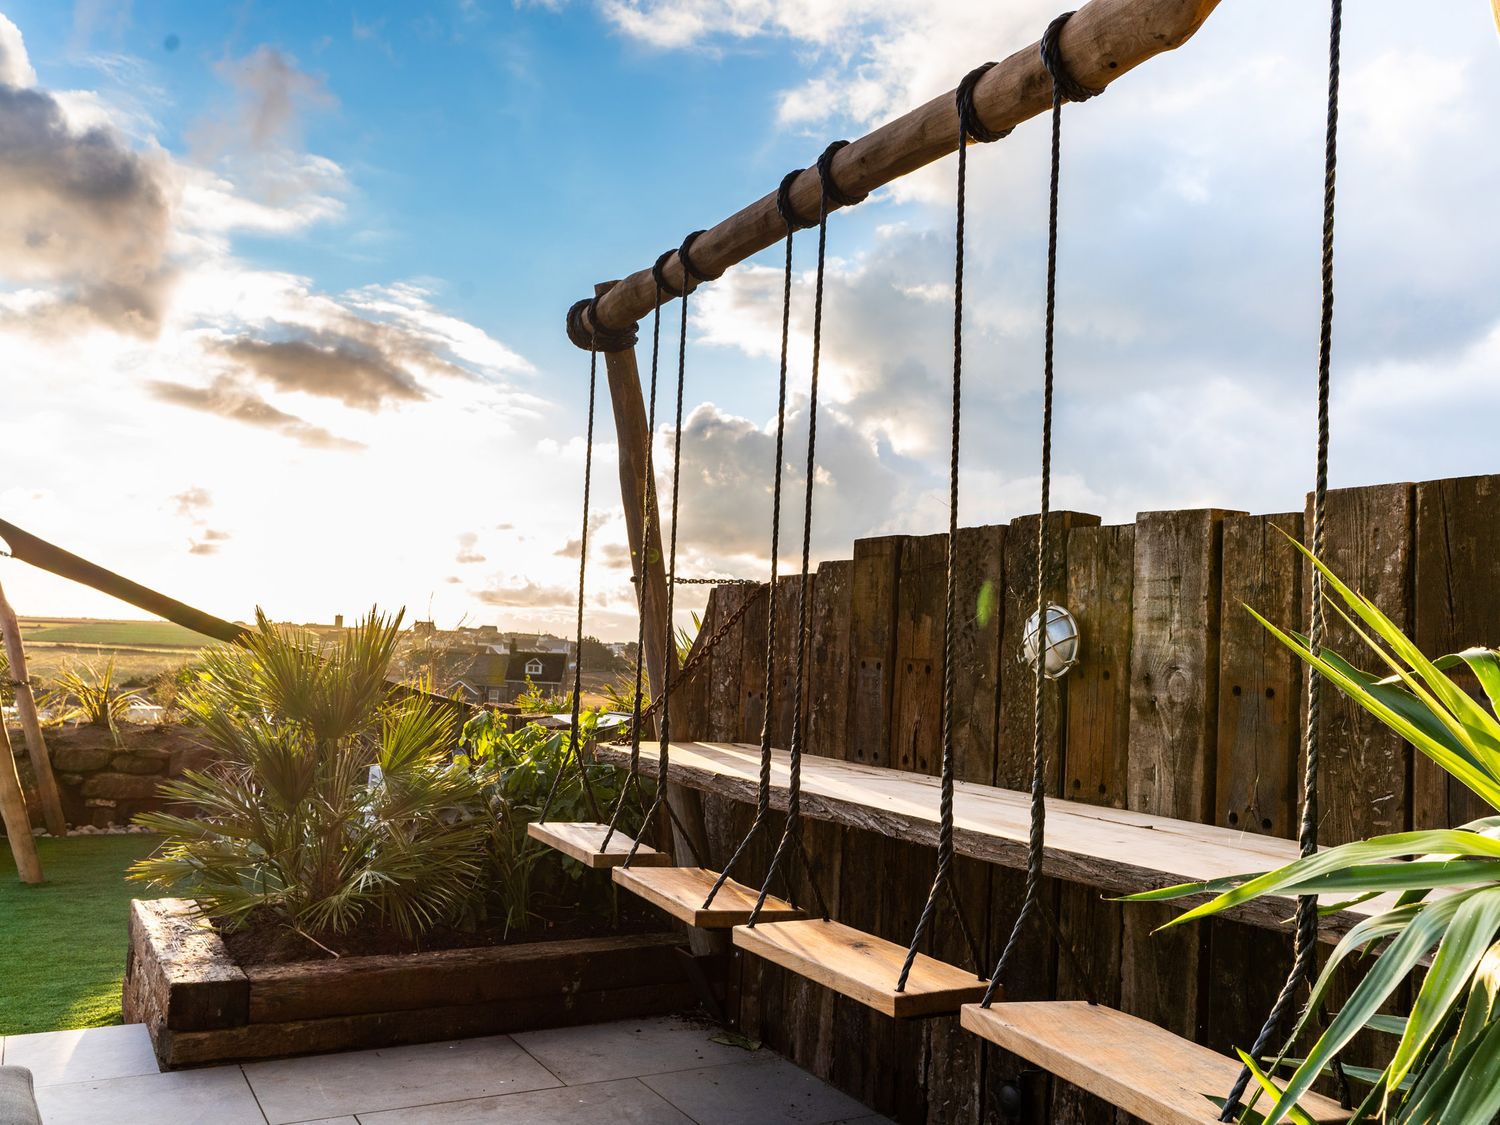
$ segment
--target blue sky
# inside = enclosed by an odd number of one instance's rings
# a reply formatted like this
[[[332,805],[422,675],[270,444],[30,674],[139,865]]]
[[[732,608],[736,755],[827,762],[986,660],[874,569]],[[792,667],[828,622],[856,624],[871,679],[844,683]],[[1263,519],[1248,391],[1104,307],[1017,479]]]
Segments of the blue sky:
[[[372,604],[514,627],[568,627],[587,359],[560,332],[568,304],[755,198],[837,136],[855,136],[944,89],[976,63],[1026,46],[1054,11],[1033,0],[981,10],[954,0],[620,0],[242,3],[0,0],[0,154],[0,352],[10,414],[0,455],[0,516],[225,616],[323,620]],[[1310,470],[1326,10],[1299,0],[1226,0],[1195,38],[1067,115],[1060,287],[1058,497],[1114,522],[1150,508],[1205,505],[1269,512],[1299,507]],[[1364,0],[1346,15],[1333,477],[1343,485],[1493,471],[1492,417],[1500,401],[1500,229],[1492,202],[1500,169],[1500,51],[1486,5],[1474,0],[1423,22],[1401,0]],[[909,178],[832,223],[817,556],[845,558],[856,535],[943,527],[952,160]],[[964,523],[1006,519],[1033,508],[1047,132],[1035,121],[972,159]],[[682,569],[703,575],[764,573],[780,278],[776,250],[705,288],[694,304]],[[591,629],[609,637],[634,629],[608,426],[598,451]],[[7,562],[2,576],[22,613],[120,614],[117,604]],[[799,242],[792,433],[804,424],[811,237]]]

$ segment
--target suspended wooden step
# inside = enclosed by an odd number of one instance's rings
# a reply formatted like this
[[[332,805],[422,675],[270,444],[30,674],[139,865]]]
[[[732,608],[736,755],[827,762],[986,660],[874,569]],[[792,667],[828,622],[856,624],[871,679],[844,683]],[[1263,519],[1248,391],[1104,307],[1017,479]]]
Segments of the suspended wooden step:
[[[1048,798],[1045,866],[1048,875],[1116,894],[1179,883],[1203,881],[1274,868],[1299,858],[1296,841],[1127,810]],[[801,814],[805,817],[878,832],[892,838],[931,845],[940,810],[939,777],[807,755],[802,760]],[[955,844],[958,854],[1015,869],[1025,867],[1030,825],[1030,794],[959,781],[955,793]],[[670,781],[748,803],[756,801],[760,768],[759,745],[676,741],[670,747]],[[1320,938],[1333,942],[1355,924],[1394,906],[1395,894],[1384,894],[1368,901],[1349,904],[1320,918]],[[1273,894],[1236,908],[1225,916],[1284,933],[1294,899]],[[784,750],[772,750],[772,804],[781,809],[787,804],[790,759]],[[626,765],[630,748],[601,744],[594,749],[598,761]],[[640,769],[655,770],[657,746],[642,746]],[[1319,896],[1325,905],[1349,899],[1342,892]]]
[[[962,1027],[1153,1125],[1206,1125],[1217,1120],[1220,1109],[1207,1095],[1222,1098],[1241,1071],[1239,1062],[1138,1018],[1110,1008],[1079,1001],[997,1003],[987,1009],[973,1003],[961,1009]],[[1298,1104],[1316,1123],[1346,1122],[1352,1114],[1327,1097],[1307,1093]],[[1271,1103],[1263,1093],[1255,1107],[1262,1113]]]
[[[918,953],[904,991],[894,990],[907,952],[907,948],[831,920],[810,919],[735,927],[733,944],[887,1015],[898,1018],[923,1017],[955,1012],[963,1005],[981,999],[987,983],[954,966]]]
[[[529,836],[594,869],[605,869],[618,866],[626,860],[634,841],[628,834],[616,830],[605,849],[604,842],[609,830],[608,825],[595,822],[571,822],[549,821],[544,823],[532,822],[526,827]],[[673,862],[671,856],[643,844],[636,851],[632,864],[653,867],[670,866]]]
[[[717,872],[699,867],[660,867],[641,869],[632,867],[615,867],[611,876],[617,884],[645,899],[674,917],[695,927],[709,929],[728,929],[748,922],[759,892],[733,880],[726,881],[708,908],[702,906],[718,876]],[[757,920],[782,921],[801,919],[806,915],[788,903],[773,896],[768,898]]]

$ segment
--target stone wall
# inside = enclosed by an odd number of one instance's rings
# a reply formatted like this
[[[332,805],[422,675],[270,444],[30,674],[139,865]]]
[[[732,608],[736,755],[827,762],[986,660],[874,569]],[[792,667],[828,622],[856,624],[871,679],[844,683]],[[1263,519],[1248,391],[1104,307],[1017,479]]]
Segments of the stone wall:
[[[172,808],[172,803],[157,796],[158,785],[188,768],[200,768],[210,760],[212,753],[198,743],[188,729],[178,724],[139,726],[126,723],[113,735],[105,728],[86,726],[47,728],[45,735],[63,803],[65,817],[71,826],[103,827],[127,824],[138,813]],[[22,732],[13,728],[9,731],[34,825],[41,825],[41,810]]]

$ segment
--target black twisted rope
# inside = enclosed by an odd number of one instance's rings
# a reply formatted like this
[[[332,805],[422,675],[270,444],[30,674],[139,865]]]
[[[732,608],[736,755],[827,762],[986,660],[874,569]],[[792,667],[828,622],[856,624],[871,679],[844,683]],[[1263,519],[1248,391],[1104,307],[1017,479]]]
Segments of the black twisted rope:
[[[690,247],[699,232],[687,236],[678,252],[688,283],[681,298],[680,325],[678,348],[672,468],[671,517],[664,625],[665,632],[662,692],[659,723],[658,785],[640,831],[623,863],[626,867],[630,866],[650,825],[662,804],[668,789],[669,749],[671,734],[671,704],[674,670],[677,663],[674,646],[674,621],[677,547],[678,543],[682,432],[684,405],[687,330],[689,317],[688,296],[692,274]],[[653,365],[657,361],[654,348]]]
[[[569,752],[576,765],[590,809],[596,822],[603,819],[588,773],[587,764],[584,760],[580,728],[582,648],[584,633],[586,569],[588,547],[592,462],[596,407],[598,348],[590,348],[590,355],[586,439],[578,583],[573,695],[569,729]],[[567,753],[553,778],[538,818],[538,823],[545,823],[567,768],[568,758]],[[588,312],[590,323],[597,325],[598,296],[583,303]]]
[[[1056,46],[1060,31],[1072,12],[1054,18],[1045,31],[1040,44],[1042,61],[1052,79],[1049,211],[1044,328],[1040,512],[1037,536],[1036,579],[1039,641],[1045,634],[1049,574],[1047,540],[1050,506],[1057,250],[1062,106],[1065,100],[1081,101],[1100,92],[1083,86],[1070,76]],[[1044,653],[1039,642],[1035,669],[1031,809],[1026,873],[1021,907],[999,958],[981,1004],[988,1007],[1036,903],[1041,883],[1045,825],[1044,689],[1046,682]]]
[[[803,169],[789,171],[778,187],[777,207],[786,228],[777,417],[773,473],[773,498],[771,524],[769,598],[764,669],[765,683],[764,713],[760,747],[760,769],[757,806],[751,826],[730,857],[705,900],[704,909],[709,906],[749,846],[768,820],[770,807],[772,730],[775,695],[774,657],[777,641],[779,599],[775,596],[778,583],[788,371],[789,339],[793,260],[793,236],[802,220],[796,215],[790,201],[790,187]]]
[[[808,590],[816,457],[817,415],[826,260],[827,219],[832,201],[851,207],[866,198],[843,191],[832,176],[832,158],[848,141],[834,141],[819,158],[816,165],[820,179],[820,195],[811,366],[808,409],[809,421],[804,496],[800,580],[798,588],[798,626],[793,696],[793,720],[789,750],[789,791],[786,823],[747,925],[754,928],[789,844],[795,840],[805,864],[808,859],[800,837],[801,772],[807,639]],[[815,879],[812,884],[823,918],[830,914]],[[789,315],[789,306],[785,306],[784,321]],[[789,266],[785,286],[790,286]]]
[[[1334,235],[1342,0],[1331,0],[1321,263],[1321,311],[1317,387],[1318,427],[1313,511],[1312,552],[1320,559],[1324,556],[1328,473],[1332,325],[1334,304]],[[1293,1006],[1297,991],[1315,974],[1318,918],[1316,895],[1303,895],[1297,901],[1293,965],[1252,1047],[1251,1056],[1260,1060],[1269,1049]],[[1302,815],[1299,827],[1299,847],[1303,857],[1315,853],[1318,841],[1318,789],[1321,676],[1308,675]],[[1320,571],[1313,567],[1308,640],[1311,650],[1319,651],[1324,630],[1324,582]],[[1232,1122],[1251,1076],[1248,1067],[1243,1067],[1228,1095],[1219,1120]],[[1347,1084],[1339,1067],[1344,1108],[1349,1108]]]
[[[616,830],[625,801],[627,788],[634,788],[637,803],[641,802],[639,778],[639,767],[642,723],[642,700],[644,684],[645,600],[647,593],[645,580],[649,572],[648,548],[652,540],[652,517],[656,510],[654,451],[658,386],[661,294],[665,292],[680,295],[665,282],[662,270],[672,251],[666,251],[658,257],[651,270],[657,290],[653,310],[651,361],[650,365],[646,459],[644,475],[641,549],[637,579],[639,609],[629,771],[626,783],[618,796],[601,849],[606,852]]]
[[[973,87],[995,63],[983,64],[966,75],[956,91],[958,127],[955,245],[951,443],[949,471],[949,514],[942,678],[942,743],[940,816],[936,873],[899,974],[896,991],[904,991],[922,939],[935,915],[939,897],[946,886],[981,980],[983,960],[949,881],[954,849],[954,779],[956,768],[954,746],[955,647],[957,628],[957,551],[959,520],[963,318],[967,148],[969,141],[991,142],[1007,134],[990,131],[979,122],[973,106]]]
[[[700,267],[692,257],[692,247],[698,238],[708,232],[704,230],[696,230],[686,236],[677,252],[679,261],[683,269],[685,282],[691,287],[694,283],[715,280],[722,276],[723,270],[709,272]]]

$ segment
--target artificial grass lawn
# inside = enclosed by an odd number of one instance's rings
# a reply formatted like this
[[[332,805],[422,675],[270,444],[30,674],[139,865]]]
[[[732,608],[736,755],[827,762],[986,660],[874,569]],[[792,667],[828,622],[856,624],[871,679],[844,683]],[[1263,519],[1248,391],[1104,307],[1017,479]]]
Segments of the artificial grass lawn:
[[[145,884],[125,881],[124,872],[128,865],[152,852],[159,837],[138,834],[38,839],[39,856],[47,882],[37,886],[20,884],[8,845],[0,842],[0,1035],[102,1026],[120,1023],[120,1001],[127,947],[128,905],[132,898],[155,897]]]

